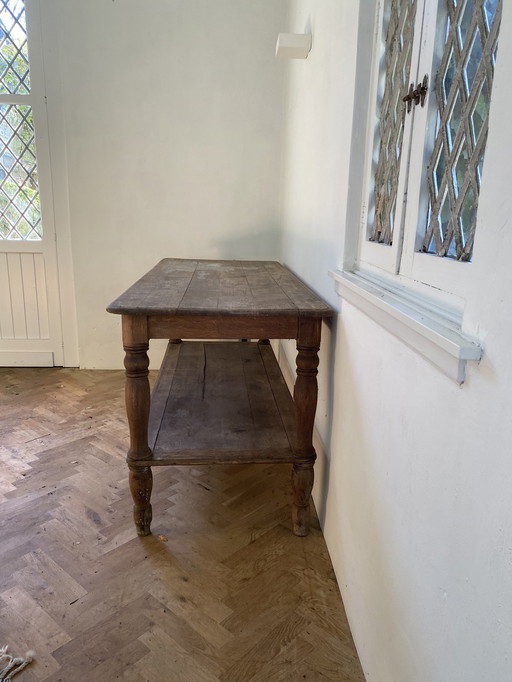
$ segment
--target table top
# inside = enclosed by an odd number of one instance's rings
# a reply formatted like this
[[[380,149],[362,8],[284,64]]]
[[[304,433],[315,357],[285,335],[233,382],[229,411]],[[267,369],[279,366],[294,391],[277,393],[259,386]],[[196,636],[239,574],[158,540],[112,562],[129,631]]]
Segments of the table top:
[[[129,315],[185,315],[281,316],[326,318],[334,316],[335,311],[279,262],[271,261],[208,260],[174,259],[168,258],[163,260],[108,306],[108,312]]]

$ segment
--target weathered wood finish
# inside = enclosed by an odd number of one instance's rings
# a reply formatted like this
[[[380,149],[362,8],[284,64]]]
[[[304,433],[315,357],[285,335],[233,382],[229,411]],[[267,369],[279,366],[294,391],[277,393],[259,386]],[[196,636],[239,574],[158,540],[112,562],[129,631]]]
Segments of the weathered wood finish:
[[[164,259],[106,308],[111,313],[132,315],[203,316],[256,316],[331,317],[335,312],[295,276],[279,263],[270,261],[232,261]]]
[[[125,352],[125,358],[124,363],[126,371],[125,397],[130,433],[130,446],[127,457],[129,465],[129,483],[134,503],[134,520],[138,535],[145,536],[149,534],[152,514],[150,501],[152,486],[152,476],[150,467],[135,467],[131,463],[151,456],[151,451],[148,445],[147,439],[150,403],[150,387],[148,377],[149,359],[147,353],[148,347],[147,318],[138,316],[123,316],[123,345]]]
[[[151,454],[147,441],[147,432],[150,403],[150,387],[148,378],[149,360],[147,353],[149,347],[147,331],[147,321],[145,317],[131,316],[123,316],[123,345],[125,352],[125,358],[124,363],[126,371],[125,399],[130,432],[130,448],[128,452],[128,459],[133,460],[144,458]]]
[[[321,331],[321,320],[313,318],[307,318],[299,320],[299,330],[297,342],[297,349],[296,368],[297,376],[294,388],[294,401],[296,406],[298,423],[297,436],[297,461],[293,465],[292,479],[294,494],[293,514],[294,534],[301,536],[307,535],[309,527],[309,502],[314,480],[314,473],[313,469],[316,455],[312,440],[318,392],[317,379],[317,368],[319,363],[318,352],[320,347]]]
[[[160,370],[159,380],[153,391],[148,436],[154,456],[143,462],[147,465],[258,462],[265,463],[295,461],[297,424],[295,405],[282,376],[271,346],[258,343],[205,342],[185,342],[178,345],[170,344]]]
[[[281,264],[267,261],[228,261],[164,259],[109,306],[108,311],[123,315],[123,341],[126,354],[126,404],[130,430],[128,461],[136,527],[140,535],[149,535],[151,518],[151,466],[179,464],[292,462],[293,526],[295,535],[306,536],[309,528],[309,506],[316,453],[311,443],[317,399],[317,371],[322,319],[331,317],[335,312]],[[270,338],[297,338],[297,378],[292,401],[268,342]],[[174,347],[170,346],[153,394],[153,404],[150,411],[147,350],[150,338],[175,339]],[[263,339],[261,344],[232,344],[178,343],[182,339]]]
[[[133,514],[134,520],[138,535],[143,536],[150,535],[150,526],[152,518],[152,507],[150,502],[153,483],[152,471],[150,466],[141,466],[138,462],[137,465],[129,463],[129,483],[130,489],[134,503]]]
[[[195,317],[179,315],[175,316],[153,316],[149,318],[148,328],[149,338],[169,338],[169,336],[185,339],[199,338],[204,339],[237,339],[244,338],[257,339],[266,334],[268,338],[283,339],[293,339],[297,337],[298,331],[298,323],[296,318],[292,317],[266,316],[262,317],[248,316],[237,316]]]

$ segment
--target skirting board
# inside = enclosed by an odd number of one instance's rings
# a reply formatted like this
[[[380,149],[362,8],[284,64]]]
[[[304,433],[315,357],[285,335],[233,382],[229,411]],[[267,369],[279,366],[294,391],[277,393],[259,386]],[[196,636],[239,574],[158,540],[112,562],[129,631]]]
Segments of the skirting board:
[[[52,351],[1,351],[0,352],[0,367],[54,367],[54,357]]]

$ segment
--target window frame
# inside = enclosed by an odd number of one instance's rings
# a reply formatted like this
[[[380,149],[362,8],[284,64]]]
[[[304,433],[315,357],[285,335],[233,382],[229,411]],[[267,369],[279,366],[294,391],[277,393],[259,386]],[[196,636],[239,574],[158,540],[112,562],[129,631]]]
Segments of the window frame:
[[[375,51],[381,28],[377,21],[384,0],[370,0],[359,4],[358,33],[350,159],[350,190],[347,194],[345,218],[347,228],[344,237],[344,246],[338,269],[328,272],[335,282],[335,288],[342,301],[350,303],[456,383],[463,384],[466,379],[468,361],[479,363],[483,353],[481,341],[473,335],[479,330],[474,321],[465,315],[467,293],[474,290],[474,278],[470,276],[473,267],[476,276],[480,266],[422,253],[420,264],[428,258],[435,268],[441,268],[440,279],[449,280],[445,289],[415,279],[387,271],[378,265],[361,257],[361,247],[367,232],[366,217],[371,160],[372,129],[371,120],[375,113]],[[478,239],[482,240],[482,250],[485,254],[485,225],[478,228],[480,237],[475,241],[474,258],[478,263]],[[461,291],[459,274],[462,268],[470,274],[464,279],[471,281],[466,291]],[[373,50],[367,50],[372,40]],[[370,247],[380,248],[376,243]]]
[[[382,277],[384,282],[399,284],[426,296],[463,308],[472,275],[472,262],[465,262],[418,251],[425,231],[428,190],[426,179],[427,167],[431,151],[427,146],[434,138],[435,114],[437,107],[434,85],[437,67],[436,49],[438,13],[445,10],[443,0],[433,3],[426,0],[417,0],[412,56],[409,82],[417,85],[428,73],[429,83],[424,106],[413,106],[411,112],[405,116],[402,155],[399,172],[393,245],[387,245],[368,241],[369,228],[368,221],[369,207],[375,165],[376,127],[378,123],[379,72],[384,46],[383,24],[386,0],[376,0],[374,9],[373,42],[368,90],[368,115],[366,125],[364,168],[357,253],[355,260],[356,269],[373,276]],[[473,259],[478,258],[478,235],[473,250]],[[481,181],[485,182],[485,162]]]
[[[369,207],[376,164],[375,153],[378,143],[378,98],[383,89],[379,82],[381,78],[381,62],[385,49],[385,38],[383,34],[386,0],[377,0],[375,11],[373,48],[371,52],[371,61],[368,97],[369,106],[366,125],[365,169],[365,176],[363,182],[363,197],[360,227],[358,261],[366,269],[377,272],[381,270],[391,275],[398,275],[401,255],[402,229],[404,210],[404,202],[399,199],[405,196],[407,179],[408,153],[411,147],[411,137],[413,129],[413,116],[405,115],[401,158],[397,191],[397,203],[395,217],[396,235],[391,246],[369,241]],[[414,38],[412,48],[410,81],[417,70],[418,48],[417,42]],[[424,0],[417,0],[420,4]]]
[[[38,0],[24,0],[29,71],[30,75],[30,88],[28,92],[23,94],[0,94],[0,104],[10,106],[26,106],[31,108],[34,134],[36,163],[41,219],[41,233],[38,239],[2,239],[2,248],[7,251],[11,249],[16,250],[25,243],[30,251],[30,244],[44,243],[45,239],[45,232],[48,231],[48,239],[52,239],[54,228],[53,203],[53,192],[50,165],[50,155],[46,103],[44,63],[42,51],[40,9]]]

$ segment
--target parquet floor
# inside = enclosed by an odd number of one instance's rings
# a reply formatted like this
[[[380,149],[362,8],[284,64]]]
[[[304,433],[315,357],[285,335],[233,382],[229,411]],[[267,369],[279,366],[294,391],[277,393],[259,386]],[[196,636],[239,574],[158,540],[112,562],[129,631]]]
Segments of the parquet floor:
[[[289,468],[255,465],[155,468],[153,536],[138,539],[132,523],[125,459],[127,441],[122,372],[45,369],[1,369],[0,378],[0,645],[7,644],[12,655],[34,650],[37,658],[15,681],[80,682],[124,680],[130,682],[250,682],[310,681],[364,682],[323,538],[316,521],[308,538],[296,538],[290,531]]]

